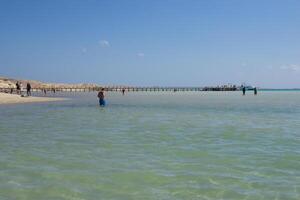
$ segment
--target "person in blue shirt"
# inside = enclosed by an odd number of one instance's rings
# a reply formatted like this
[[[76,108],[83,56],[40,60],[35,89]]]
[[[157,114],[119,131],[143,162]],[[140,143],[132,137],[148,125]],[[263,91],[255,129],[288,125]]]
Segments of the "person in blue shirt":
[[[104,89],[105,88],[101,88],[101,89],[98,94],[99,101],[99,105],[102,107],[104,107],[106,103],[104,99],[105,98]]]

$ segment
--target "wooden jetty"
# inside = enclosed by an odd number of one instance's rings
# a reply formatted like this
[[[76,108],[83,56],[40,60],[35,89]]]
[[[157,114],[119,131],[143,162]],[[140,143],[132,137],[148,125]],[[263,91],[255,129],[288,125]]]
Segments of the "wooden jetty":
[[[107,91],[115,91],[115,92],[124,90],[127,92],[182,92],[195,91],[193,92],[202,91],[235,91],[240,90],[240,88],[235,86],[229,86],[207,87],[127,87],[105,86],[98,86],[96,87],[36,87],[31,89],[32,92],[85,92],[93,92],[98,91],[102,88],[104,88],[106,92]],[[14,93],[16,92],[16,88],[0,88],[0,92],[10,93]],[[24,92],[27,89],[23,89]]]

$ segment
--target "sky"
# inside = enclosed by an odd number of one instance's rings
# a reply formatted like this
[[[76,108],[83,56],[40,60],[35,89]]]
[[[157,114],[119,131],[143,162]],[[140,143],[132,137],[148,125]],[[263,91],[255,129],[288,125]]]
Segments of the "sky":
[[[300,88],[300,0],[189,0],[47,0],[0,0],[0,76],[39,80],[49,82],[81,83],[83,82],[113,85],[150,86],[212,86],[231,83],[239,85],[244,82],[258,87],[273,88]]]

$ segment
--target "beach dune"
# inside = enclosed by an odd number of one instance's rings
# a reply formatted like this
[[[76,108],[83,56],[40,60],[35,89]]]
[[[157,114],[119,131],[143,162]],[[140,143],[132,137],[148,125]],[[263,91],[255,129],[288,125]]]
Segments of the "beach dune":
[[[64,98],[60,98],[46,97],[31,97],[33,96],[27,97],[21,97],[20,95],[14,94],[0,93],[0,104],[9,104],[24,103],[41,102],[58,101],[65,100]]]

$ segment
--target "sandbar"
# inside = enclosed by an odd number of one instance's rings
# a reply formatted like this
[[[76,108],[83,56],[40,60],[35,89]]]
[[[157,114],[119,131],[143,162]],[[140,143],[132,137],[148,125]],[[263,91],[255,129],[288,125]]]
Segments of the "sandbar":
[[[26,103],[43,102],[58,101],[62,101],[67,99],[65,98],[47,97],[31,97],[33,96],[27,97],[21,97],[21,96],[16,94],[0,93],[0,104],[13,104]]]

